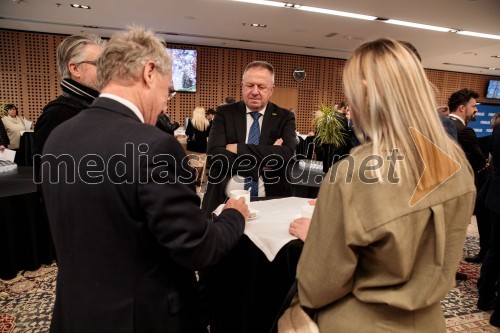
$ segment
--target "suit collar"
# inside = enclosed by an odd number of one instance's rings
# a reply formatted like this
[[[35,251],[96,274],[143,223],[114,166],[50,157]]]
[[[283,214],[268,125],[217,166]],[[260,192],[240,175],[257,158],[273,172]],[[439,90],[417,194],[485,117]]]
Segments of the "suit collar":
[[[134,104],[128,100],[120,96],[114,94],[108,93],[102,93],[100,96],[112,99],[129,108],[137,117],[138,118],[144,123],[144,118],[138,107]]]
[[[141,122],[137,115],[135,114],[133,110],[121,103],[113,99],[106,97],[99,97],[94,100],[91,107],[101,108],[113,112],[118,113],[123,115],[134,119],[137,121]]]

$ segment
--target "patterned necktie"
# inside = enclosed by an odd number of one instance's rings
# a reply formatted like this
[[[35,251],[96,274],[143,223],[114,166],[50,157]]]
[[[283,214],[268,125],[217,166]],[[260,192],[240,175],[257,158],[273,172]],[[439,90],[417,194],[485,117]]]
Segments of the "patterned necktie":
[[[259,118],[262,114],[258,112],[251,112],[250,114],[253,119],[253,122],[251,126],[249,131],[247,144],[254,144],[258,145],[260,140],[260,133]],[[258,180],[254,180],[250,177],[245,178],[244,189],[247,190],[251,188],[250,193],[251,197],[258,197]]]

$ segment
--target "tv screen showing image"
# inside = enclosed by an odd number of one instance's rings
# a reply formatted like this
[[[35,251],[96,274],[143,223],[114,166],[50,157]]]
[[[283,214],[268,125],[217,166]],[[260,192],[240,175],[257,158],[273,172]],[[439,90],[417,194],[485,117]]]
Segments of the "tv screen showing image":
[[[500,99],[500,80],[490,80],[488,86],[486,96],[486,98],[491,99]]]
[[[172,56],[173,63],[172,66],[172,75],[174,87],[175,91],[196,92],[197,70],[197,51],[188,49],[175,49],[167,48],[167,50]]]

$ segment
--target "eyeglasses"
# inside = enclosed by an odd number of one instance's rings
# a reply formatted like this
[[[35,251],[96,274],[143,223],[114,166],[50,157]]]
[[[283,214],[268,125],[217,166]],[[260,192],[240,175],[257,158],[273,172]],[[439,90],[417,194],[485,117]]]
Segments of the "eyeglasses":
[[[96,66],[96,61],[82,61],[80,62],[76,63],[78,64],[88,64]]]
[[[168,95],[167,100],[171,100],[176,94],[176,91],[170,91]]]

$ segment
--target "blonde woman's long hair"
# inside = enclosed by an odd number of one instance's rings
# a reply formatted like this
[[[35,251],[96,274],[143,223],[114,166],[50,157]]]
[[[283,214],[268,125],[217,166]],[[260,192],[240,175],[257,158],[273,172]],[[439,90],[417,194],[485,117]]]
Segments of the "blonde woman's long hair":
[[[414,180],[418,181],[425,166],[438,174],[447,174],[447,168],[453,168],[445,161],[439,160],[436,149],[423,149],[421,158],[409,129],[414,128],[432,143],[454,159],[463,154],[458,146],[445,131],[436,111],[437,107],[433,88],[415,54],[395,40],[389,39],[379,39],[372,42],[366,43],[359,47],[345,65],[343,79],[346,95],[351,107],[351,115],[356,133],[360,138],[365,137],[368,144],[372,144],[372,154],[380,156],[385,156],[396,147],[404,155],[405,163],[400,163],[403,174],[412,175]],[[434,186],[438,179],[428,179],[419,186],[425,188]],[[424,166],[422,162],[422,157],[427,161],[436,161]],[[383,179],[379,172],[378,179]]]
[[[191,124],[192,122],[193,127],[200,131],[206,131],[209,125],[209,121],[206,119],[205,114],[205,109],[202,107],[197,106],[193,111],[193,115],[191,119]]]

